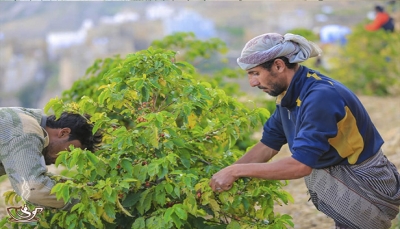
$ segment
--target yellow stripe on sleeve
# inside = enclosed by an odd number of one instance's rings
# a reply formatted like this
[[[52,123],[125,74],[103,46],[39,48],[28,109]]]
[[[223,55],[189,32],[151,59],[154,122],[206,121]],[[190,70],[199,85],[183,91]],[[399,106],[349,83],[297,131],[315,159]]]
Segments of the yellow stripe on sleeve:
[[[364,146],[363,138],[359,132],[356,124],[356,120],[350,109],[346,106],[345,108],[346,112],[345,116],[342,120],[338,122],[337,127],[338,125],[338,131],[337,135],[333,138],[328,139],[328,141],[337,151],[342,158],[347,158],[349,164],[354,164],[358,161],[359,156],[363,150]]]

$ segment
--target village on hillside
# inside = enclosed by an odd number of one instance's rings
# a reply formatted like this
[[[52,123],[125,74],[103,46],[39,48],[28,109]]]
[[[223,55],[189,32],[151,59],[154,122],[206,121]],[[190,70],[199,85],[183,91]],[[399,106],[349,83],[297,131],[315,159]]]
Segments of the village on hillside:
[[[115,55],[124,56],[135,51],[148,48],[152,40],[160,39],[169,34],[179,31],[194,32],[198,38],[205,39],[217,36],[215,27],[212,21],[203,17],[198,13],[189,9],[182,9],[177,11],[173,8],[161,4],[147,7],[144,15],[129,11],[122,11],[112,16],[102,16],[98,22],[89,19],[83,20],[80,29],[73,31],[51,32],[46,34],[45,38],[10,40],[3,34],[0,38],[3,44],[0,53],[1,59],[0,66],[2,72],[0,88],[1,87],[0,106],[18,106],[39,107],[44,105],[51,97],[72,86],[73,82],[84,75],[85,71],[96,59],[109,57]],[[48,94],[43,94],[44,90]]]
[[[13,30],[16,36],[9,36],[9,31],[19,25],[17,20],[4,22],[0,17],[1,24],[0,35],[0,106],[17,106],[41,108],[52,98],[60,95],[62,91],[70,88],[74,81],[84,76],[87,68],[91,66],[96,59],[110,57],[117,54],[123,57],[138,50],[147,49],[151,43],[177,31],[193,32],[197,38],[204,39],[216,37],[226,42],[234,60],[245,41],[263,31],[274,31],[283,33],[291,29],[300,28],[316,29],[327,24],[355,24],[366,19],[371,6],[366,5],[360,8],[356,3],[348,2],[338,3],[335,8],[326,3],[300,3],[294,4],[262,3],[256,4],[229,3],[229,7],[220,2],[214,5],[222,8],[194,5],[181,5],[157,2],[143,5],[139,8],[127,7],[119,9],[116,13],[109,15],[101,15],[95,19],[89,18],[73,19],[81,24],[75,29],[62,29],[60,25],[57,30],[50,30],[39,36],[24,35],[24,27],[20,30]],[[49,25],[37,25],[48,21],[37,22],[29,27],[45,28]],[[10,2],[11,12],[24,10],[21,5],[13,7]]]

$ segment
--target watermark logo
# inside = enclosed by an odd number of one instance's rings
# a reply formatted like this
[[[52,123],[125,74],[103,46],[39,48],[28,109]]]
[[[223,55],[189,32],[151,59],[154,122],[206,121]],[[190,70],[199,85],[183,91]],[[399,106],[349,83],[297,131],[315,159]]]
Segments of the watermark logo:
[[[26,223],[31,222],[37,222],[39,219],[36,217],[38,213],[42,212],[45,209],[42,207],[37,207],[32,211],[28,208],[26,204],[23,205],[25,206],[17,207],[11,207],[7,208],[8,215],[10,216],[9,221],[12,222]],[[21,193],[22,198],[27,199],[29,198],[31,194],[30,191],[30,187],[28,182],[23,178],[22,177],[23,181],[22,190],[22,195]]]
[[[10,216],[9,221],[14,222],[24,223],[31,222],[35,222],[39,220],[36,216],[37,216],[38,213],[42,212],[44,208],[40,207],[36,207],[33,211],[29,211],[31,210],[25,205],[22,207],[11,207],[7,208],[8,215]]]

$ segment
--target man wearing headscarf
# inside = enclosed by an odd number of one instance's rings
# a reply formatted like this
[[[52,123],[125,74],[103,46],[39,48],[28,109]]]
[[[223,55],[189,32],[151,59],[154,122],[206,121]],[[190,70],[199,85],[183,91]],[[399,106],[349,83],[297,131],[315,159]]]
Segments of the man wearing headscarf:
[[[391,221],[399,213],[400,197],[400,176],[396,168],[384,155],[381,149],[384,141],[373,124],[367,112],[355,94],[339,82],[298,63],[321,54],[320,48],[300,35],[268,33],[256,37],[247,42],[237,62],[241,68],[247,71],[249,82],[252,87],[257,87],[270,95],[277,97],[275,111],[264,125],[262,138],[255,146],[236,162],[213,175],[210,182],[211,189],[218,192],[229,190],[237,179],[241,177],[281,180],[295,179],[304,177],[312,201],[317,209],[333,219],[337,228],[368,229],[390,229]],[[279,160],[267,162],[275,156],[287,142],[292,155]]]

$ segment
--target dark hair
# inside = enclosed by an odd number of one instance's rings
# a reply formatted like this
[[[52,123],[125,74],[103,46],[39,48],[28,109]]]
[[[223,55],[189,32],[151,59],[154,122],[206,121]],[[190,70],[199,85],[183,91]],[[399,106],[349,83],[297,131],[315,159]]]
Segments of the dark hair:
[[[381,6],[377,5],[376,4],[375,9],[377,12],[383,12],[384,10],[385,9]]]
[[[288,58],[281,56],[283,57],[278,57],[263,63],[259,66],[261,66],[269,71],[271,70],[273,64],[276,59],[281,59],[289,69],[294,69],[297,65],[297,63],[290,63],[288,59]]]
[[[93,125],[88,122],[91,116],[87,115],[83,116],[79,114],[71,113],[67,112],[63,112],[58,120],[54,115],[47,116],[46,126],[54,129],[59,128],[70,128],[71,132],[68,141],[79,140],[82,145],[82,147],[93,152],[97,149],[102,140],[102,135],[101,131],[98,131],[94,134],[92,134]]]

